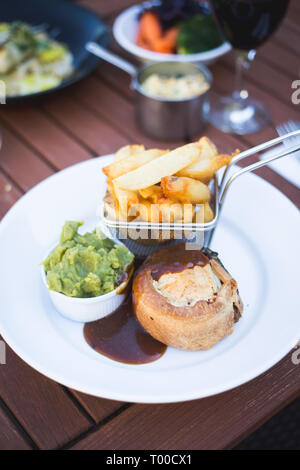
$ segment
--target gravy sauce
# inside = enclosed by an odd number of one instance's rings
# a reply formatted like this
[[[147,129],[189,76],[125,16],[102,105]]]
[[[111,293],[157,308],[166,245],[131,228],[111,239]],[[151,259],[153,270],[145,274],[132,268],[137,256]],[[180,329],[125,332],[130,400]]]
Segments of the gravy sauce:
[[[135,316],[133,311],[131,295],[117,310],[108,316],[95,322],[87,323],[84,328],[84,336],[88,344],[96,351],[116,361],[129,364],[143,364],[155,361],[161,357],[168,347],[155,339],[142,328]]]
[[[156,282],[164,274],[177,273],[196,266],[201,266],[203,267],[209,263],[209,258],[203,254],[201,250],[187,250],[184,243],[180,243],[165,250],[161,250],[150,255],[146,263],[147,268],[151,270],[151,276]]]

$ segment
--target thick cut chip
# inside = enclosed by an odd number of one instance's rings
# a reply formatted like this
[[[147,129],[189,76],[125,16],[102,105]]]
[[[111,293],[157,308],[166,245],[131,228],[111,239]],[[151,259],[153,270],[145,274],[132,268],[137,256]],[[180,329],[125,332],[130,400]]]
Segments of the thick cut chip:
[[[185,218],[183,217],[189,218],[189,221],[192,220],[192,215],[193,209],[191,204],[191,210],[185,210],[184,205],[175,202],[171,200],[163,197],[159,204],[154,204],[147,200],[142,200],[137,204],[133,204],[130,206],[128,214],[132,216],[135,215],[139,215],[134,221],[143,221],[155,223],[161,222],[170,223],[176,222],[180,222]]]
[[[184,168],[196,161],[200,155],[200,149],[197,145],[193,143],[178,148],[130,172],[119,177],[114,180],[120,187],[132,190],[140,190],[156,184],[161,181],[162,178],[177,173]]]
[[[109,165],[103,168],[103,172],[109,179],[114,179],[122,175],[130,172],[165,154],[168,151],[159,149],[151,149],[140,152],[134,153],[120,160],[116,161]]]
[[[137,194],[136,191],[127,190],[119,187],[116,183],[113,186],[113,194],[117,202],[120,212],[120,214],[122,218],[126,218],[128,215],[128,211],[131,205],[134,205],[139,203],[139,199]]]
[[[207,184],[213,177],[216,171],[223,166],[228,164],[231,157],[228,155],[219,155],[218,150],[214,143],[207,137],[203,137],[199,139],[196,145],[198,145],[200,150],[200,154],[198,159],[192,164],[183,169],[178,172],[178,176],[183,176],[198,179]]]
[[[209,222],[214,219],[214,213],[210,206],[210,205],[207,201],[204,205],[204,222]]]
[[[206,203],[195,206],[196,208],[193,218],[193,222],[200,223],[207,223],[214,219],[215,216],[213,211],[208,201]]]
[[[149,187],[144,189],[139,190],[139,193],[142,197],[143,198],[152,202],[153,203],[158,203],[160,198],[163,196],[161,186],[159,185],[153,185]]]
[[[144,151],[145,149],[144,145],[126,145],[128,146],[121,147],[114,155],[114,160],[117,161],[121,160],[134,154],[136,154]]]
[[[161,179],[161,185],[163,192],[165,196],[176,201],[194,203],[192,204],[203,203],[209,201],[211,197],[211,193],[208,187],[202,182],[192,178],[186,177],[168,176]]]
[[[219,155],[209,159],[200,159],[191,165],[177,172],[177,176],[183,176],[192,178],[200,180],[204,183],[208,184],[214,176],[216,172],[222,167],[229,164],[231,159],[231,155]]]
[[[197,143],[200,146],[201,150],[201,158],[205,159],[206,158],[212,158],[218,155],[219,153],[217,148],[215,144],[207,137],[201,137]]]

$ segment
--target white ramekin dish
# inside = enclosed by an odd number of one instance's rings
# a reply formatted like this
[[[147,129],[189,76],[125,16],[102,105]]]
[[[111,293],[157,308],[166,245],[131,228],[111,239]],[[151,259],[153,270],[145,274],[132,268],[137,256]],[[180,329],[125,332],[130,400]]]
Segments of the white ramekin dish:
[[[180,62],[190,62],[201,63],[207,65],[214,63],[217,59],[227,53],[231,50],[231,46],[227,41],[217,48],[204,52],[193,54],[168,54],[153,52],[138,46],[135,44],[138,28],[138,16],[142,9],[142,4],[131,7],[122,12],[116,19],[113,26],[113,34],[119,45],[143,62],[152,62],[152,63],[165,61]]]
[[[132,276],[133,272],[133,262],[128,271],[128,278],[114,290],[101,296],[86,298],[80,298],[70,297],[58,292],[50,290],[47,281],[44,266],[41,264],[41,273],[43,282],[46,287],[52,301],[59,313],[68,319],[73,321],[86,323],[98,320],[110,314],[120,306],[127,296],[128,292],[127,287]],[[57,245],[57,242],[47,253],[44,259],[46,259]],[[118,240],[114,240],[115,244],[124,245]]]

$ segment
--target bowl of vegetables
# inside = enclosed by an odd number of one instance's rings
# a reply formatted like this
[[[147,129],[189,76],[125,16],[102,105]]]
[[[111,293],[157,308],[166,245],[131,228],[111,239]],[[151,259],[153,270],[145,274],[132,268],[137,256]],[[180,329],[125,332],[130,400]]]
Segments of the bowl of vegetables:
[[[113,34],[119,45],[142,61],[147,62],[175,61],[182,62],[199,62],[208,65],[213,63],[220,57],[231,50],[230,44],[224,41],[212,16],[207,3],[201,3],[196,0],[162,0],[147,2],[133,6],[122,12],[117,18],[113,26]]]

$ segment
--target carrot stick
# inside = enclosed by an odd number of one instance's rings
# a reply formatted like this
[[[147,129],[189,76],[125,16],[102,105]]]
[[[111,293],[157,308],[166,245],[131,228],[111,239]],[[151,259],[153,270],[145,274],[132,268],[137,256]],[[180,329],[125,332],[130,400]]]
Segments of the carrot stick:
[[[151,12],[145,12],[142,16],[140,22],[140,31],[141,37],[144,41],[149,43],[151,44],[153,40],[155,40],[161,37],[163,33],[162,28],[158,19],[157,15]]]
[[[151,46],[148,43],[141,39],[142,40],[137,40],[136,44],[140,47],[141,47],[148,50],[152,50]]]
[[[165,37],[169,39],[174,45],[174,49],[176,47],[177,39],[179,31],[179,27],[175,26],[167,30],[164,36]]]
[[[158,38],[151,43],[152,47],[155,52],[166,53],[173,54],[171,53],[175,52],[177,41],[178,31],[179,31],[177,27],[173,27],[167,31],[163,37]]]
[[[143,41],[143,38],[141,25],[140,23],[139,26],[138,31],[136,39],[136,43],[138,46],[140,42]]]

